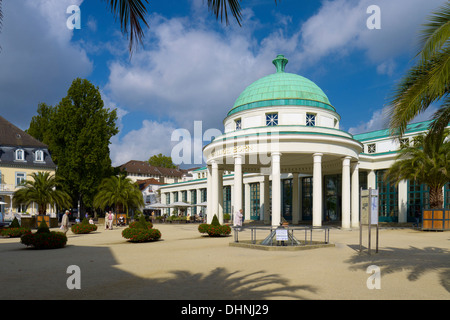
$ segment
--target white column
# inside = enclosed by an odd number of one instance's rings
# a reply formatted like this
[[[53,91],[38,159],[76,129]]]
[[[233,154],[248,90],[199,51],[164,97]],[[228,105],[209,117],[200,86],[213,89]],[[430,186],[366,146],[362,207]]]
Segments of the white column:
[[[206,210],[207,218],[207,222],[212,213],[212,188],[212,169],[211,165],[207,165],[207,206]],[[212,218],[211,216],[211,220],[212,222]]]
[[[313,215],[313,227],[322,226],[322,163],[321,165],[322,159],[323,154],[319,153],[315,153],[313,156],[314,165],[313,163],[313,209],[312,207]]]
[[[376,175],[374,170],[370,170],[368,174],[367,183],[368,181],[367,189],[372,188],[372,189],[376,189]]]
[[[403,223],[407,222],[407,210],[408,184],[407,180],[401,180],[398,185],[398,190],[397,188],[398,194],[398,221],[399,223]]]
[[[218,213],[218,217],[220,224],[223,224],[224,221],[223,216],[223,170],[218,170]]]
[[[233,192],[234,198],[233,202],[234,206],[234,211],[233,213],[238,211],[243,208],[242,207],[242,185],[243,181],[242,166],[242,157],[240,156],[235,156],[234,161],[235,161],[234,166],[234,194]]]
[[[281,222],[281,172],[280,163],[281,153],[272,153],[271,157],[272,175],[272,226],[279,226]]]
[[[218,170],[218,166],[217,162],[213,161],[211,165],[212,169],[212,182],[211,187],[212,185],[211,206],[211,211],[208,215],[208,223],[211,223],[214,216],[215,214],[219,219],[218,213],[219,205],[218,184],[219,180],[218,175],[219,175]]]
[[[299,220],[299,178],[298,180],[299,174],[297,173],[293,173],[293,178],[292,199],[292,224],[298,224]]]
[[[342,221],[341,221],[343,229],[349,229],[351,224],[350,223],[350,217],[351,205],[350,194],[351,189],[350,182],[350,157],[346,157],[343,159],[342,176]]]
[[[358,228],[359,226],[359,211],[360,207],[359,200],[360,200],[359,193],[360,188],[359,185],[359,163],[357,162],[353,164],[352,173],[351,180],[352,178],[351,185],[351,227],[354,228]]]

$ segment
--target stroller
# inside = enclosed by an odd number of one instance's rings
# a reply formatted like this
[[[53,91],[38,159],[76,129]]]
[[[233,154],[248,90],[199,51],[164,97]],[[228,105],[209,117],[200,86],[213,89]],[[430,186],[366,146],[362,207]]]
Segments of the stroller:
[[[125,226],[125,220],[123,216],[120,216],[117,221],[117,225],[120,226]]]

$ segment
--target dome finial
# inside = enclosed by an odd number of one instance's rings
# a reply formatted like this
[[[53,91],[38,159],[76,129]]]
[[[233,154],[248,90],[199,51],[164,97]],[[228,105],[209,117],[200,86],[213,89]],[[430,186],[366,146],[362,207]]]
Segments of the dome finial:
[[[272,61],[276,68],[277,72],[284,72],[286,64],[288,63],[288,59],[285,58],[284,55],[277,55],[277,57]]]

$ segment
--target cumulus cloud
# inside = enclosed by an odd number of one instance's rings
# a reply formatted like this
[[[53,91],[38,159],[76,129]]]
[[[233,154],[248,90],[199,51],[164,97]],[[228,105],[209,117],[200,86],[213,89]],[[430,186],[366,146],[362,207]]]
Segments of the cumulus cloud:
[[[66,12],[67,7],[74,4],[81,5],[82,0],[44,0],[38,1],[27,0],[23,1],[3,1],[2,9],[4,14],[2,31],[0,35],[0,44],[2,48],[0,55],[0,91],[2,116],[22,128],[27,129],[32,116],[36,113],[38,103],[43,102],[50,104],[57,104],[66,94],[67,90],[74,78],[87,76],[92,70],[92,63],[82,48],[71,42],[74,31],[66,28],[66,21],[69,16]]]
[[[419,33],[420,27],[425,21],[429,14],[446,2],[442,0],[398,0],[394,1],[388,0],[336,0],[334,1],[324,1],[322,6],[316,14],[308,19],[302,26],[302,43],[300,53],[302,59],[311,63],[316,62],[325,57],[331,56],[344,57],[356,50],[360,50],[365,53],[368,60],[377,65],[377,71],[382,74],[392,74],[395,64],[392,59],[404,54],[415,54],[418,48],[417,38]],[[367,20],[372,16],[373,12],[366,13],[370,5],[377,5],[380,9],[381,29],[368,29]]]
[[[358,125],[354,127],[349,128],[348,132],[352,134],[356,134],[384,129],[387,129],[389,126],[389,116],[387,108],[381,108],[383,109],[378,109],[373,112],[371,117],[368,122],[363,122]],[[435,112],[438,110],[438,106],[434,105],[430,105],[426,110],[415,117],[410,123],[415,123],[430,120]]]
[[[140,160],[144,161],[149,159],[151,155],[161,153],[165,155],[170,155],[173,146],[170,142],[171,133],[177,128],[172,122],[164,122],[160,123],[156,121],[144,120],[142,123],[142,127],[136,130],[133,130],[126,134],[123,138],[119,139],[119,136],[116,136],[111,139],[110,153],[113,166],[117,166],[127,162],[130,160]],[[169,136],[169,144],[167,139]]]

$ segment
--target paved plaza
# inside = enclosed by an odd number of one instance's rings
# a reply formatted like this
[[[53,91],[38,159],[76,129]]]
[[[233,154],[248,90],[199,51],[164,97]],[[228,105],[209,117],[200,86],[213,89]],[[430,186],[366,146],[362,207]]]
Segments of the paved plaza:
[[[348,299],[434,299],[450,299],[450,232],[425,232],[409,228],[381,228],[379,234],[379,253],[359,253],[359,230],[343,230],[333,227],[330,232],[330,240],[336,246],[300,251],[267,251],[230,246],[234,236],[218,238],[203,237],[197,230],[198,224],[154,224],[162,232],[162,240],[151,243],[130,243],[120,236],[123,228],[105,230],[100,224],[97,233],[78,235],[68,232],[67,248],[50,250],[34,250],[23,246],[18,238],[0,238],[1,299],[55,299],[59,300],[100,299],[236,300],[247,299],[257,300]],[[67,279],[72,275],[66,271],[71,264],[80,267],[81,288],[69,290],[67,286]],[[379,289],[368,289],[367,280],[373,275],[367,272],[370,265],[378,266],[380,271]],[[241,240],[250,239],[251,235],[248,230],[239,234]],[[257,231],[257,238],[262,240],[267,234],[267,230]],[[367,228],[363,233],[363,240],[367,245]],[[318,233],[319,241],[324,236]],[[372,232],[373,246],[375,237]]]

